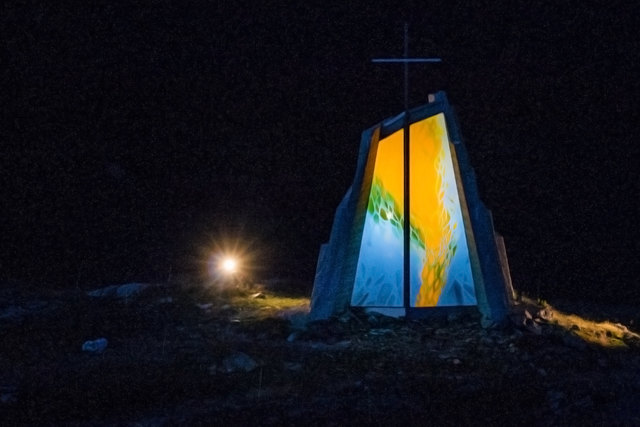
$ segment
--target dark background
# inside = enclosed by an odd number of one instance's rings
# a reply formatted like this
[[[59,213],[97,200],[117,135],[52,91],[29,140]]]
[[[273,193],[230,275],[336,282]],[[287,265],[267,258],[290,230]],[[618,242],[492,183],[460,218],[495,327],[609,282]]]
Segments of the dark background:
[[[328,239],[334,211],[354,176],[361,131],[402,110],[402,69],[395,65],[370,64],[371,57],[402,55],[403,22],[409,21],[411,54],[442,56],[444,63],[411,68],[411,106],[423,104],[429,92],[445,90],[456,109],[484,201],[493,212],[496,228],[505,236],[514,285],[534,295],[638,303],[638,126],[638,11],[632,2],[535,2],[466,2],[457,0],[388,7],[368,2],[306,3],[284,8],[233,2],[192,3],[161,1],[129,6],[115,2],[46,2],[4,3],[0,8],[2,107],[2,148],[1,283],[22,283],[37,286],[92,286],[136,280],[162,280],[177,272],[198,271],[209,248],[237,243],[252,255],[257,278],[291,277],[311,287],[319,245]]]

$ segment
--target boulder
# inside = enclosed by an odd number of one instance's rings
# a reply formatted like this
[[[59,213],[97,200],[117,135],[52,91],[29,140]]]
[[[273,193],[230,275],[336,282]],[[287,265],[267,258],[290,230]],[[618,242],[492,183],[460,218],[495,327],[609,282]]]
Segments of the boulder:
[[[129,299],[137,296],[151,286],[149,284],[135,283],[127,283],[129,284],[117,285],[112,285],[87,292],[88,296],[99,298],[108,298]]]
[[[258,367],[258,363],[256,361],[246,354],[241,352],[235,352],[225,358],[222,363],[222,370],[227,373],[242,372],[249,372],[253,370]]]

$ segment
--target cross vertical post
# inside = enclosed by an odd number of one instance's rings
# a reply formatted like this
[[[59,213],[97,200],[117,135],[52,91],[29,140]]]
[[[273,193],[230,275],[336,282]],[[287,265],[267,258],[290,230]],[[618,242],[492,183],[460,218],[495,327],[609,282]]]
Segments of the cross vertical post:
[[[409,69],[408,64],[409,66],[408,57],[408,23],[405,23],[404,28],[404,101],[405,113],[407,113],[409,109],[408,105],[409,105],[408,99],[409,93],[408,85],[409,75]]]
[[[403,249],[403,306],[405,310],[405,317],[407,317],[411,307],[410,286],[411,267],[410,262],[411,225],[410,216],[410,137],[409,133],[410,129],[409,106],[409,63],[436,63],[441,62],[441,58],[409,58],[408,45],[408,23],[404,24],[404,53],[403,58],[381,58],[371,59],[375,63],[402,63],[404,66],[404,111],[405,109],[403,128],[403,159],[404,175],[403,188],[404,194]]]

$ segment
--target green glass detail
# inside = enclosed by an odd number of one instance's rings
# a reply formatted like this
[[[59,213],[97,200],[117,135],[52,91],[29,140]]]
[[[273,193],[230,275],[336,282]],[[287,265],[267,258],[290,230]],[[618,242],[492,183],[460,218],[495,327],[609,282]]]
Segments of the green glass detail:
[[[384,187],[379,178],[375,178],[371,190],[367,210],[372,216],[375,223],[382,221],[388,221],[393,225],[394,234],[398,235],[402,235],[404,220],[404,216],[401,208],[394,198]],[[425,246],[425,239],[420,229],[411,224],[410,233],[411,242],[424,250]]]

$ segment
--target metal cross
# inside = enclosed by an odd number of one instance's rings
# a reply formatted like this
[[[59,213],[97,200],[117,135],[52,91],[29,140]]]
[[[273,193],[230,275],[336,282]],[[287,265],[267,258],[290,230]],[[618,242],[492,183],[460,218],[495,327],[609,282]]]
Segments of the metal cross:
[[[404,256],[403,275],[403,304],[405,311],[405,318],[409,318],[409,312],[411,308],[410,293],[410,204],[409,196],[410,194],[410,157],[409,124],[409,76],[408,69],[410,63],[436,63],[441,62],[441,58],[408,58],[408,24],[405,22],[404,31],[404,54],[403,58],[381,58],[371,59],[375,63],[404,63],[404,105],[405,109],[404,122],[404,128],[403,132],[404,136],[403,144],[404,158],[404,233],[403,252]]]
[[[404,94],[405,112],[408,112],[408,99],[409,91],[408,87],[409,83],[409,74],[408,72],[410,63],[438,63],[442,61],[441,58],[408,58],[408,45],[409,41],[408,32],[408,23],[405,23],[404,28],[404,56],[401,58],[379,58],[371,59],[373,63],[404,63]]]

